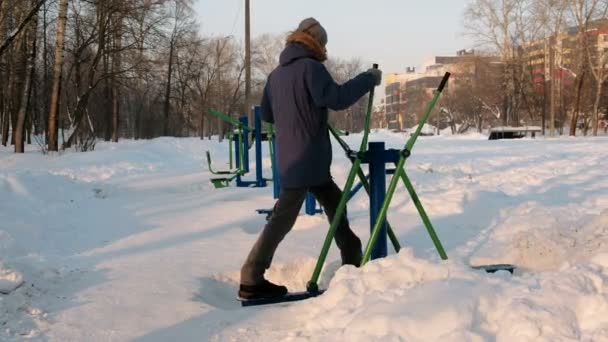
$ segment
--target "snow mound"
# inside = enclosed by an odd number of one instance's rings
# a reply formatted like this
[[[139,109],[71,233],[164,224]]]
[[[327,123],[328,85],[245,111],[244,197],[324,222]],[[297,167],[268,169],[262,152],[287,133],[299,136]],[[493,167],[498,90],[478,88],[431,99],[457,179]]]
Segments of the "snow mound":
[[[585,262],[594,258],[599,254],[608,253],[608,210],[598,215],[581,213],[575,205],[567,206],[560,210],[551,209],[534,202],[530,202],[510,210],[504,211],[489,240],[471,259],[473,264],[481,264],[492,262],[517,264],[520,268],[537,271],[557,270],[577,262]]]
[[[363,269],[341,268],[336,274],[327,292],[322,296],[295,307],[294,311],[306,310],[310,320],[299,319],[307,323],[298,331],[293,333],[301,337],[309,337],[316,341],[330,340],[361,341],[371,340],[394,341],[404,340],[411,341],[480,341],[493,340],[500,341],[605,340],[608,327],[608,255],[597,256],[593,261],[567,267],[559,271],[511,277],[506,271],[488,275],[456,261],[432,262],[416,258],[411,250],[404,250],[399,255],[370,263]]]
[[[15,290],[22,285],[24,281],[23,277],[20,273],[13,270],[5,267],[1,261],[0,264],[0,294],[9,294]]]

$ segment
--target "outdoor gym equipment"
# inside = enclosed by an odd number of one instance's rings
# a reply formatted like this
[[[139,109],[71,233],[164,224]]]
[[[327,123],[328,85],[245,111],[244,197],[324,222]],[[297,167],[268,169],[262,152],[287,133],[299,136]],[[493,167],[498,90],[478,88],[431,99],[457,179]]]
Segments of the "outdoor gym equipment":
[[[397,251],[401,248],[396,237],[386,220],[387,212],[399,181],[403,182],[418,212],[441,259],[445,261],[448,257],[415,191],[413,186],[404,169],[405,163],[411,152],[422,129],[439,98],[449,79],[450,74],[446,73],[428,106],[416,130],[402,150],[386,150],[383,143],[372,142],[368,145],[371,114],[374,93],[373,89],[370,93],[363,138],[358,152],[352,151],[340,138],[338,140],[352,162],[352,166],[339,204],[333,221],[329,229],[314,270],[305,292],[290,293],[283,297],[253,300],[242,302],[242,306],[269,304],[302,300],[321,295],[325,291],[318,288],[318,280],[340,220],[345,211],[347,201],[354,195],[358,189],[353,189],[355,177],[359,176],[360,182],[359,189],[364,186],[370,195],[370,220],[371,234],[363,255],[361,266],[365,265],[369,260],[384,257],[387,253],[387,235]],[[474,267],[490,273],[503,270],[513,273],[515,267],[511,265],[492,265]],[[396,165],[386,192],[386,163],[392,163]],[[369,164],[370,174],[366,177],[361,168],[362,163]],[[331,133],[336,137],[335,132]]]
[[[273,125],[268,124],[267,134],[269,146],[272,173],[273,191],[273,197],[275,200],[279,198],[280,192],[280,180],[276,160],[276,143]],[[324,211],[319,207],[317,207],[317,201],[311,193],[307,193],[305,201],[305,213],[310,216],[322,213]],[[257,209],[256,213],[266,215],[266,220],[269,220],[270,216],[272,213],[273,209]]]
[[[206,156],[209,170],[213,175],[228,176],[226,177],[211,178],[215,188],[224,188],[229,186],[232,181],[236,181],[236,187],[266,187],[268,181],[273,181],[273,195],[276,200],[279,196],[280,188],[278,173],[276,169],[276,149],[273,125],[268,124],[265,134],[262,130],[261,109],[260,105],[253,108],[254,114],[254,128],[248,127],[248,117],[241,117],[238,121],[218,111],[210,110],[211,114],[219,118],[230,125],[234,126],[235,131],[231,135],[229,146],[230,170],[226,171],[217,171],[213,169],[210,152],[206,150]],[[262,142],[265,138],[269,143],[269,147],[272,167],[273,179],[267,179],[263,177],[262,148]],[[243,176],[250,172],[249,153],[250,146],[248,137],[250,132],[253,132],[255,151],[255,180],[251,181],[247,181],[243,180]],[[306,198],[305,205],[305,213],[311,216],[322,212],[321,208],[317,208],[316,201],[313,195],[309,193]],[[232,170],[232,141],[234,141],[234,154],[236,161],[236,170]],[[269,216],[272,211],[271,209],[261,209],[256,212]]]
[[[242,117],[237,121],[229,116],[214,110],[210,110],[211,114],[234,126],[235,131],[233,135],[236,170],[222,171],[215,171],[212,167],[211,157],[208,150],[206,153],[209,171],[213,174],[218,175],[225,175],[230,177],[211,178],[211,181],[215,188],[221,188],[228,187],[232,181],[236,180],[237,187],[267,187],[267,179],[263,178],[262,163],[262,137],[261,112],[259,107],[254,108],[254,127],[253,129],[248,126],[248,117]],[[249,153],[249,135],[251,131],[254,135],[255,155],[255,180],[251,181],[245,181],[242,177],[250,172]],[[232,162],[232,149],[230,149],[230,162]]]

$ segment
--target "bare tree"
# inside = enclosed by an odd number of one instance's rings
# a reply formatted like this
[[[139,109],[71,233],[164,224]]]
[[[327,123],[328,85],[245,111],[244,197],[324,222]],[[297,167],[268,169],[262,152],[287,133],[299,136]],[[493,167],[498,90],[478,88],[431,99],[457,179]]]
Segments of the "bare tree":
[[[60,0],[59,7],[59,12],[57,24],[57,31],[55,49],[55,59],[53,71],[52,89],[50,100],[48,120],[48,151],[58,151],[58,122],[59,100],[61,88],[62,72],[64,53],[65,30],[68,6],[68,0]]]
[[[577,31],[577,40],[579,45],[577,49],[578,54],[577,58],[576,95],[576,102],[572,117],[570,128],[570,135],[575,136],[580,113],[581,101],[583,89],[583,84],[589,72],[590,74],[589,40],[587,36],[587,32],[592,21],[596,19],[598,16],[602,0],[567,0],[569,12],[572,20],[576,25]],[[588,126],[585,122],[585,134]]]
[[[253,48],[252,53],[252,58],[253,68],[257,75],[254,75],[259,79],[265,80],[272,71],[278,66],[280,54],[284,48],[286,39],[286,34],[270,34],[266,33],[259,36],[254,39],[252,44]]]
[[[174,57],[179,46],[180,39],[184,37],[187,33],[192,31],[194,27],[194,23],[191,17],[191,0],[171,0],[171,12],[170,17],[173,24],[172,29],[168,35],[168,45],[169,51],[168,55],[166,88],[164,102],[164,115],[165,123],[163,131],[163,135],[167,136],[170,134],[169,130],[171,103],[171,96],[174,67]]]
[[[465,15],[465,25],[467,32],[475,37],[480,45],[488,48],[499,56],[503,65],[501,91],[503,95],[500,115],[503,125],[507,125],[511,123],[519,123],[521,106],[523,102],[524,92],[526,91],[525,80],[527,75],[523,61],[526,57],[522,47],[537,38],[540,28],[539,23],[533,19],[531,2],[534,0],[474,0],[467,8]]]
[[[15,153],[24,153],[24,141],[26,116],[28,109],[30,97],[32,89],[32,80],[34,76],[34,69],[36,57],[36,37],[38,20],[35,14],[30,22],[30,28],[27,37],[23,37],[21,41],[21,49],[25,57],[27,67],[24,73],[24,77],[21,101],[17,117],[16,125],[14,130],[15,142]]]
[[[22,33],[23,30],[27,28],[28,25],[36,15],[39,10],[46,1],[47,0],[37,0],[33,5],[28,14],[23,18],[21,22],[15,30],[9,34],[2,45],[0,45],[0,56],[9,48],[17,36]],[[2,2],[9,3],[5,0]]]

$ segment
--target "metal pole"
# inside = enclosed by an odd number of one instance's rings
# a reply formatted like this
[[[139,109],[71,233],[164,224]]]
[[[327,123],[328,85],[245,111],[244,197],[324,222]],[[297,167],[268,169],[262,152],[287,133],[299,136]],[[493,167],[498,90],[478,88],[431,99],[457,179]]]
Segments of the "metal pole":
[[[379,213],[385,198],[386,188],[386,166],[384,158],[385,146],[385,142],[370,142],[368,151],[369,159],[370,187],[370,232],[373,232],[374,226],[379,217]],[[380,232],[376,241],[372,248],[371,259],[375,259],[382,258],[387,256],[387,228],[385,217],[380,228]]]
[[[396,164],[396,173],[391,179],[385,199],[380,211],[378,219],[375,224],[371,235],[365,250],[361,266],[363,266],[371,258],[372,249],[381,232],[381,228],[387,213],[398,183],[399,179],[405,175],[404,168],[407,157],[404,153]],[[412,137],[406,144],[405,151],[411,151],[421,131],[423,126],[427,121],[440,96],[450,77],[450,73],[446,73],[432,100],[430,102],[417,129]],[[441,258],[445,260],[448,257],[440,243],[436,246]],[[435,240],[432,234],[433,243],[439,242],[438,238]]]
[[[409,193],[412,200],[415,206],[418,211],[421,218],[429,235],[435,246],[438,253],[443,260],[447,260],[447,255],[441,242],[433,227],[431,222],[424,208],[421,203],[419,198],[411,182],[403,169],[399,169],[400,176]]]
[[[311,193],[307,193],[306,197],[305,206],[305,210],[306,214],[310,216],[314,216],[316,213],[316,201],[314,197]]]
[[[242,141],[243,143],[242,135],[242,131],[239,127],[236,134],[238,134],[234,140],[235,161],[236,163],[237,175],[236,182],[238,187],[241,182],[242,182],[241,177],[242,172],[243,168],[244,160],[242,153]]]
[[[261,111],[261,106],[256,106],[254,110],[255,130],[255,139],[256,161],[256,187],[266,187],[266,182],[263,177],[262,162],[262,134]]]
[[[243,156],[244,162],[243,169],[245,173],[246,173],[250,172],[249,153],[249,139],[248,139],[250,132],[250,130],[248,126],[249,120],[248,122],[248,117],[240,117],[240,121],[244,128],[242,132],[243,136]]]
[[[251,110],[250,106],[251,102],[251,43],[250,39],[251,35],[250,28],[250,0],[245,0],[245,79],[245,112],[251,117]]]
[[[232,132],[229,136],[229,169],[232,170],[234,165],[233,162],[233,147],[232,143],[234,139],[234,133]]]
[[[360,182],[354,189],[350,192],[348,200],[349,201],[353,198],[356,193],[360,188],[362,185],[368,196],[371,194],[370,187],[368,180],[368,176],[366,176],[360,167],[357,172]],[[388,235],[393,245],[396,252],[400,251],[401,247],[396,235],[389,222],[387,220],[387,227]],[[329,127],[330,132],[338,142],[347,154],[350,150],[349,146],[340,138],[338,134],[333,127]]]
[[[275,138],[274,134],[272,134],[271,141],[271,153],[272,151],[271,158],[272,167],[273,195],[274,199],[278,199],[280,194],[280,182],[276,158],[276,147]]]

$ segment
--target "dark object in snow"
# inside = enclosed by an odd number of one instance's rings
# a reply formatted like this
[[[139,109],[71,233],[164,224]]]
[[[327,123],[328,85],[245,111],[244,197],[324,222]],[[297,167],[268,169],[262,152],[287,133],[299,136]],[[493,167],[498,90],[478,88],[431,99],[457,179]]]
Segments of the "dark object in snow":
[[[495,127],[490,130],[489,140],[514,139],[520,139],[525,137],[529,135],[531,138],[535,138],[537,133],[542,132],[540,127],[527,127]]]
[[[306,292],[300,292],[288,293],[284,296],[269,298],[247,299],[238,298],[238,299],[243,307],[255,306],[272,304],[276,304],[285,303],[303,300],[316,297],[324,293],[325,290],[320,290],[316,293]]]
[[[512,274],[514,273],[515,267],[514,265],[506,264],[498,264],[494,265],[491,265],[473,266],[474,269],[479,270],[483,270],[487,272],[488,273],[494,273],[500,271],[507,271]]]

